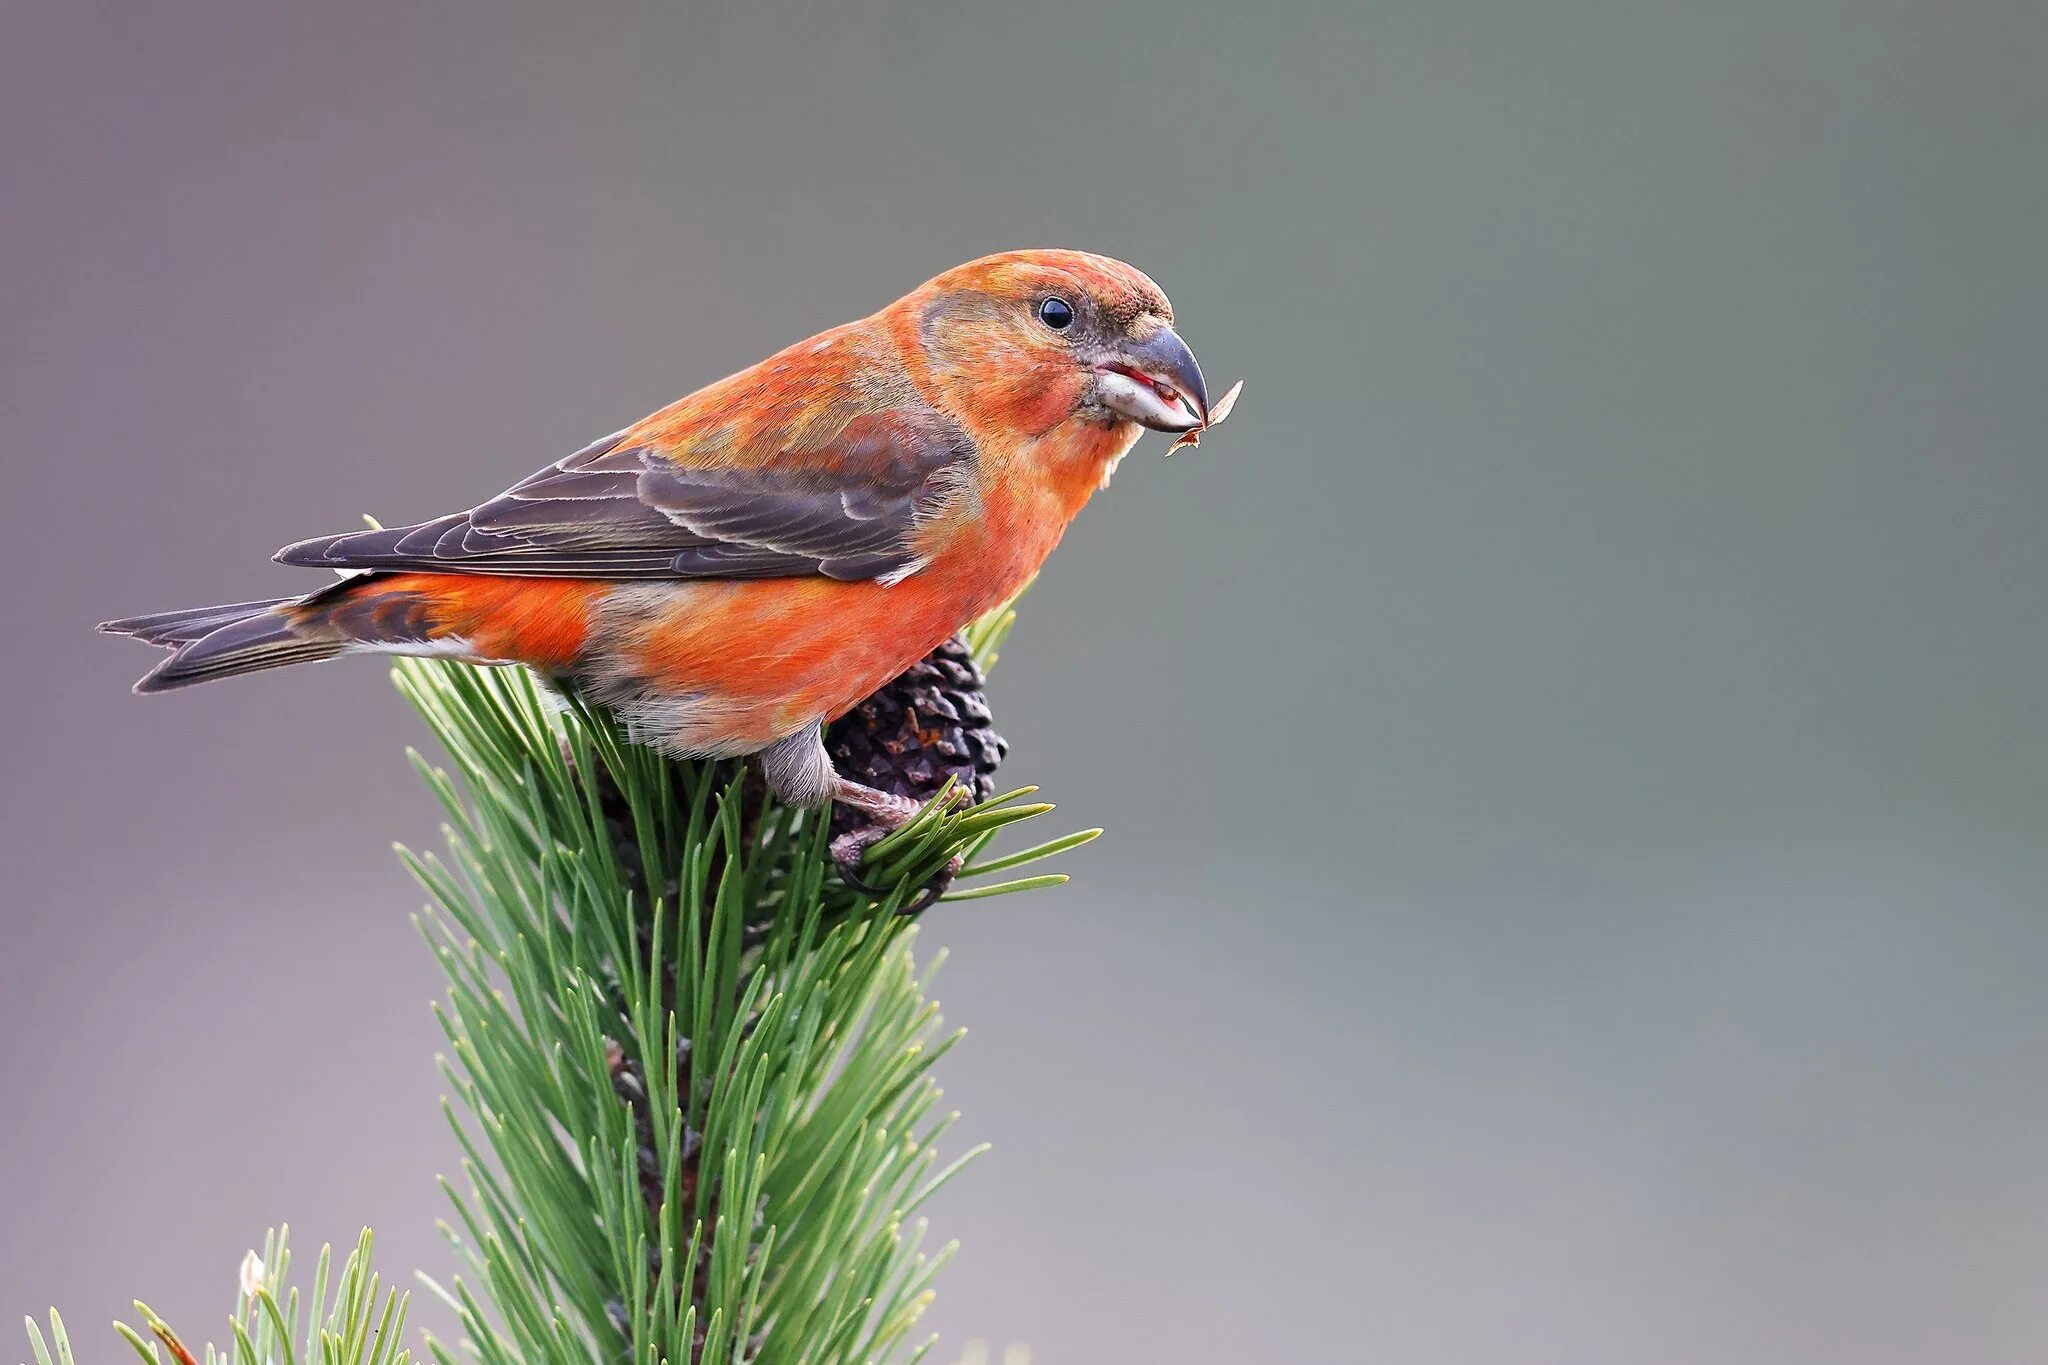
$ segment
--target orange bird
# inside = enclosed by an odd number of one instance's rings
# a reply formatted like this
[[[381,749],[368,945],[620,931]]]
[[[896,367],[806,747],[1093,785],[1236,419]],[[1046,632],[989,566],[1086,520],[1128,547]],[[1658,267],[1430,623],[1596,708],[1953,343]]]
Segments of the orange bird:
[[[916,805],[837,775],[822,743],[822,728],[1024,585],[1144,429],[1198,434],[1212,416],[1201,368],[1172,326],[1171,304],[1148,276],[1114,259],[1066,250],[1028,250],[989,256],[946,272],[870,317],[819,334],[696,392],[552,465],[470,510],[409,526],[318,537],[280,550],[278,561],[351,574],[306,596],[133,617],[100,627],[173,649],[135,688],[150,693],[277,666],[367,652],[520,664],[617,712],[634,739],[681,758],[755,756],[771,790],[793,805],[849,804],[877,831],[902,825]],[[857,864],[861,842],[833,852]]]

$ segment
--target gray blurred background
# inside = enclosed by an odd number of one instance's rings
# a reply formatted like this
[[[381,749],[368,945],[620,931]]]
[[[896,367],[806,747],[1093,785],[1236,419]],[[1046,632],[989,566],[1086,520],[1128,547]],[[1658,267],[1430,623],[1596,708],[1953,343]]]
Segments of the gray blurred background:
[[[1322,1360],[1615,1362],[2015,1361],[2048,1359],[2048,383],[2048,10],[2035,3],[1496,3],[730,6],[43,4],[9,7],[1,59],[8,732],[0,984],[0,1310],[65,1309],[98,1359],[118,1350],[98,1326],[139,1294],[197,1334],[220,1327],[240,1251],[283,1218],[311,1245],[376,1225],[387,1271],[446,1270],[433,1175],[456,1161],[436,1106],[435,969],[406,921],[417,899],[387,845],[433,842],[437,819],[400,755],[422,730],[367,660],[142,701],[125,692],[153,655],[87,631],[104,616],[284,592],[313,580],[266,561],[296,537],[459,508],[683,392],[990,249],[1058,243],[1127,257],[1164,283],[1214,381],[1251,380],[1232,425],[1168,464],[1150,437],[1050,563],[995,683],[1014,779],[1045,784],[1060,827],[1110,825],[1061,892],[934,913],[924,941],[953,950],[939,994],[970,1037],[942,1070],[965,1139],[998,1143],[937,1208],[938,1234],[965,1242],[929,1320],[947,1339],[1028,1340],[1042,1362]]]

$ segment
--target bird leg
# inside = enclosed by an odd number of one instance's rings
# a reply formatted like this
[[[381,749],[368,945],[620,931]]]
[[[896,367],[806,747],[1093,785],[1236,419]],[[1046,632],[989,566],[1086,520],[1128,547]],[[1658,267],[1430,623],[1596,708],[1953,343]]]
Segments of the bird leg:
[[[830,845],[830,853],[842,876],[848,883],[871,894],[880,895],[883,891],[860,880],[859,871],[867,849],[914,818],[920,807],[908,798],[862,785],[835,774],[831,789],[831,802],[852,808],[864,818],[861,825],[834,838]]]
[[[831,840],[830,854],[844,882],[876,898],[887,894],[887,889],[874,887],[860,878],[861,864],[868,848],[915,817],[921,808],[915,800],[851,781],[835,771],[823,743],[821,724],[815,723],[759,752],[755,759],[770,790],[787,804],[814,808],[836,803],[849,807],[864,817],[862,825]],[[956,855],[904,912],[918,914],[941,896],[960,870],[961,859]]]
[[[832,781],[831,800],[860,812],[865,823],[831,840],[830,853],[843,881],[866,894],[879,897],[887,894],[887,888],[873,886],[861,877],[861,867],[867,849],[914,818],[923,807],[906,797],[872,788],[835,774]],[[964,860],[956,853],[901,913],[915,916],[937,902],[961,871]],[[965,794],[956,790],[952,798],[954,805]]]

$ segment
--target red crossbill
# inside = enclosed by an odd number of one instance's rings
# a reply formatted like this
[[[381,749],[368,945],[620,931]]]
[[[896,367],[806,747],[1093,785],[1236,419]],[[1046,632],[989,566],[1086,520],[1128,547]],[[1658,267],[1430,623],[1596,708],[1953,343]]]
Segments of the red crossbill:
[[[835,773],[820,730],[972,620],[1017,593],[1145,429],[1197,433],[1211,417],[1203,376],[1155,282],[1128,264],[1080,252],[1036,249],[989,256],[946,272],[868,318],[826,331],[700,390],[531,476],[471,510],[412,525],[320,537],[282,549],[279,562],[347,571],[351,575],[304,596],[134,617],[101,627],[174,650],[135,689],[149,693],[292,663],[370,652],[518,664],[617,712],[635,739],[682,758],[754,755],[772,791],[794,805],[846,802],[886,829],[914,814],[913,804]]]

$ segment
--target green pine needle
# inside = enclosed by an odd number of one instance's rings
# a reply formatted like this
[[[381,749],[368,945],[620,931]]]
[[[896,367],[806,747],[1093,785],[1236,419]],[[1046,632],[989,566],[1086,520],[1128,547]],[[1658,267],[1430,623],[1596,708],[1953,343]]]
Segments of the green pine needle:
[[[969,862],[962,872],[962,877],[972,877],[1011,869],[1044,859],[1086,844],[1101,836],[1104,831],[1099,827],[1081,831],[985,862]]]
[[[461,1342],[426,1341],[435,1365],[738,1365],[758,1359],[836,1365],[923,1359],[931,1344],[912,1340],[951,1246],[924,1252],[917,1209],[981,1149],[942,1163],[938,1144],[956,1116],[937,1112],[932,1067],[961,1035],[945,1030],[914,955],[915,925],[897,912],[958,856],[980,877],[1042,861],[1097,838],[1089,829],[1003,856],[984,857],[1000,830],[1053,810],[1027,787],[967,806],[945,794],[870,850],[863,877],[891,889],[879,898],[846,886],[829,864],[827,815],[748,797],[736,765],[671,761],[633,743],[610,715],[553,698],[525,671],[404,659],[395,679],[449,755],[445,769],[407,755],[445,812],[445,855],[399,853],[430,899],[415,925],[449,978],[436,1016],[446,1036],[447,1111],[464,1156],[443,1230],[462,1267],[448,1282],[420,1281],[460,1321]],[[226,1347],[194,1357],[165,1322],[139,1303],[144,1329],[115,1327],[147,1365],[412,1365],[402,1340],[409,1299],[371,1271],[368,1230],[337,1268],[324,1247],[306,1293],[288,1287],[290,1245],[281,1227],[250,1257]],[[986,669],[1016,619],[1007,605],[969,628],[968,647]],[[28,1321],[34,1365],[75,1365],[61,1319],[52,1313],[47,1334]],[[952,890],[946,901],[974,900],[1060,884],[1055,873]]]
[[[989,885],[979,886],[948,892],[941,897],[942,901],[952,902],[982,899],[1019,892],[1062,885],[1070,879],[1066,874],[1045,874]]]

